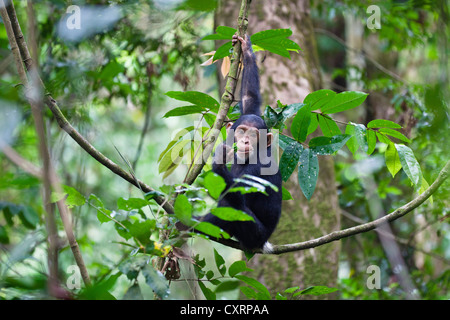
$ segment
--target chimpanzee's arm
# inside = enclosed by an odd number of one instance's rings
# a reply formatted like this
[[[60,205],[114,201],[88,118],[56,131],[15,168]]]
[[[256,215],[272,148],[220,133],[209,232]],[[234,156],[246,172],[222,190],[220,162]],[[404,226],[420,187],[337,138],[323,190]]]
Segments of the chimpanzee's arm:
[[[226,165],[228,159],[234,156],[234,152],[232,148],[228,146],[224,143],[217,147],[213,158],[212,171],[221,176],[224,180],[226,184],[225,192],[235,184],[234,178],[232,174],[228,169]],[[245,200],[243,196],[240,192],[236,192],[228,193],[228,191],[222,200],[229,202],[230,206],[236,209],[244,210],[245,204]],[[219,205],[223,205],[220,202]]]
[[[259,75],[255,55],[252,49],[252,45],[249,36],[245,34],[245,38],[241,38],[236,35],[233,38],[233,44],[239,40],[241,44],[244,65],[242,77],[241,90],[241,103],[242,105],[241,114],[251,114],[260,115],[260,107],[261,101],[260,90]]]

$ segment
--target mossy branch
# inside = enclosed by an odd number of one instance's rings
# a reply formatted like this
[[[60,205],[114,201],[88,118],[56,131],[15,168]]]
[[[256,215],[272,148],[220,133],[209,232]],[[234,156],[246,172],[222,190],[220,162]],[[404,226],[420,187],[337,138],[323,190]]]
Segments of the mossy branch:
[[[271,252],[264,252],[261,250],[254,251],[254,253],[262,253],[279,254],[313,248],[354,235],[370,231],[386,223],[389,223],[402,217],[417,208],[429,198],[443,184],[450,174],[450,160],[446,164],[430,187],[414,199],[391,213],[373,221],[339,231],[335,231],[318,238],[302,242],[280,245],[273,245]],[[213,240],[227,246],[242,250],[243,249],[238,242],[232,240],[216,239]]]
[[[66,118],[59,107],[56,101],[50,94],[46,94],[44,98],[44,102],[49,108],[53,114],[59,126],[75,140],[75,142],[96,160],[116,174],[146,193],[155,190],[126,171],[99,151],[85,138],[76,130]],[[28,72],[32,72],[35,68],[34,63],[32,59],[18,21],[12,1],[6,8],[6,10],[10,18],[12,29],[17,45],[11,45],[13,53],[16,58],[21,56],[21,61],[23,61]],[[163,207],[164,210],[169,213],[173,213],[173,206],[161,196],[155,198],[156,202]],[[41,92],[46,92],[45,87],[41,79],[37,73],[33,73],[40,88]]]
[[[230,69],[228,74],[224,92],[221,98],[221,101],[218,113],[209,136],[205,143],[205,144],[201,158],[200,163],[194,165],[189,172],[184,182],[188,184],[192,184],[200,173],[206,162],[212,152],[229,109],[234,99],[234,94],[237,86],[241,52],[242,52],[240,43],[237,43],[234,47],[233,53],[231,59]],[[242,0],[238,20],[238,32],[241,37],[246,33],[248,22],[248,14],[251,0]]]

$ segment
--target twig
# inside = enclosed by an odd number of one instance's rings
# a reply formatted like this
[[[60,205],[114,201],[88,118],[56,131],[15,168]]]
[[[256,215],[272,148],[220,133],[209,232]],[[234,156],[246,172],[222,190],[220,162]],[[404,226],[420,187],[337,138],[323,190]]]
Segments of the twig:
[[[339,231],[335,231],[331,233],[318,238],[302,242],[282,245],[273,245],[273,248],[270,254],[279,254],[296,251],[299,251],[316,247],[354,235],[370,231],[386,223],[399,219],[419,206],[429,198],[444,182],[448,177],[450,173],[450,161],[448,161],[434,182],[420,195],[411,201],[393,212],[373,221]],[[238,242],[228,239],[218,239],[210,238],[214,241],[233,248],[243,250],[243,249]],[[257,250],[253,253],[263,253],[262,250]]]
[[[20,156],[16,151],[4,142],[0,140],[0,148],[8,159],[20,168],[26,172],[40,179],[43,177],[42,170],[29,161]]]
[[[368,53],[363,50],[364,51],[360,53],[365,56],[367,60],[368,60],[374,64],[374,66],[391,77],[401,82],[406,85],[410,84],[409,83],[409,82],[390,70],[386,68],[375,60],[375,59],[368,55]],[[360,51],[347,45],[344,40],[343,40],[331,32],[325,29],[317,28],[313,29],[316,33],[320,33],[324,34],[333,39],[339,43],[347,49],[354,52]]]
[[[184,181],[188,184],[192,184],[200,173],[207,160],[212,152],[229,109],[234,99],[234,94],[237,84],[237,76],[239,67],[241,52],[241,47],[239,43],[235,45],[231,59],[231,63],[230,70],[228,74],[224,92],[221,98],[221,102],[217,116],[217,117],[212,127],[212,132],[205,144],[200,163],[193,166],[192,170],[191,170]],[[238,20],[238,32],[240,36],[244,35],[247,29],[248,21],[248,13],[251,0],[242,0]]]
[[[47,146],[45,134],[45,130],[43,118],[41,112],[41,105],[35,97],[30,98],[30,93],[33,84],[29,85],[27,76],[22,63],[20,54],[14,34],[12,24],[3,0],[0,0],[0,12],[7,32],[8,40],[12,49],[15,59],[16,66],[21,82],[25,87],[25,94],[30,104],[34,122],[36,133],[38,137],[38,145],[39,153],[43,163],[42,175],[43,181],[43,201],[45,212],[45,220],[47,232],[48,250],[47,258],[49,271],[48,284],[49,290],[56,298],[56,295],[53,289],[59,287],[58,278],[58,238],[56,222],[54,214],[54,205],[50,202],[51,190],[51,168],[50,157]],[[8,8],[10,9],[12,5],[12,1]]]
[[[138,141],[138,146],[134,160],[131,167],[132,167],[133,171],[136,171],[136,166],[141,154],[144,140],[145,136],[147,133],[149,126],[150,122],[151,106],[152,90],[151,77],[149,80],[148,97],[147,101],[148,100],[145,112],[145,116],[144,123],[141,133],[139,143]]]
[[[67,133],[87,152],[95,159],[114,173],[118,175],[130,183],[141,189],[145,192],[155,191],[153,189],[141,181],[136,179],[130,174],[100,152],[83,137],[70,123],[65,117],[58,106],[56,100],[49,94],[44,95],[44,102],[49,108],[53,114],[59,126]],[[13,52],[18,49],[23,58],[27,71],[30,72],[34,69],[34,64],[32,60],[17,19],[13,5],[11,1],[7,9],[12,22],[12,26],[17,43],[17,46],[12,46],[12,50]],[[173,213],[173,209],[172,205],[164,201],[164,197],[158,197],[160,196],[154,198],[159,205],[164,204],[163,209],[169,213]],[[40,77],[36,73],[36,79],[42,92],[45,92],[45,87]]]
[[[53,215],[53,209],[50,202],[50,198],[52,183],[52,177],[56,177],[50,158],[49,150],[46,142],[44,121],[42,114],[42,100],[36,97],[30,97],[30,91],[37,92],[43,92],[38,90],[43,89],[42,82],[38,76],[31,59],[17,19],[12,0],[5,9],[4,1],[0,0],[0,12],[4,22],[11,48],[16,48],[19,44],[19,50],[12,50],[15,57],[16,65],[21,82],[25,87],[26,97],[31,107],[36,130],[39,140],[39,149],[40,155],[43,161],[43,169],[42,173],[44,188],[44,203],[47,213],[47,224],[49,243],[49,259],[52,265],[50,271],[50,281],[55,281],[58,279],[57,268],[57,249],[56,241],[57,233],[56,222]],[[86,285],[90,285],[90,279],[71,225],[70,213],[64,202],[61,199],[57,204],[61,219],[71,248],[76,262],[80,270],[81,275]],[[29,85],[25,69],[21,61],[23,61],[31,73],[32,82]],[[53,186],[57,192],[61,191],[59,184],[54,183]]]

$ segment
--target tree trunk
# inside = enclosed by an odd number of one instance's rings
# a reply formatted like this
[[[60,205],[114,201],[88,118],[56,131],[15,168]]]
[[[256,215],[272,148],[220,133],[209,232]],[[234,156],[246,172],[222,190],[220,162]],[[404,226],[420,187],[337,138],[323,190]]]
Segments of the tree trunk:
[[[259,51],[258,56],[260,71],[263,106],[268,105],[276,106],[277,99],[284,104],[301,102],[309,92],[322,88],[322,82],[314,32],[309,10],[309,0],[286,1],[253,1],[249,17],[248,29],[250,34],[267,29],[290,28],[293,32],[291,39],[299,44],[303,51],[291,54],[291,60],[269,53]],[[333,158],[323,155],[319,160],[319,177],[315,193],[308,203],[299,187],[297,172],[294,172],[290,180],[284,185],[295,199],[283,202],[283,210],[279,224],[270,241],[275,244],[291,243],[312,239],[339,229],[340,224]],[[298,286],[305,288],[312,285],[326,285],[332,287],[336,286],[340,243],[334,242],[317,248],[278,256],[266,255],[257,255],[248,263],[255,271],[254,275],[258,275],[260,281],[266,285],[274,296],[276,292],[283,292],[287,287]],[[222,7],[216,17],[216,25],[229,25],[237,15],[239,7],[238,1],[222,2]]]

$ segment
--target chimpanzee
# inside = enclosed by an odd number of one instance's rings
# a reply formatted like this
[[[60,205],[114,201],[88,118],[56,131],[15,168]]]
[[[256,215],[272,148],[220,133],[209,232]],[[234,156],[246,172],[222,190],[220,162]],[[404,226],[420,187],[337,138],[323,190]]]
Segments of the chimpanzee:
[[[227,123],[227,142],[217,147],[213,161],[213,171],[223,177],[227,185],[225,192],[231,187],[242,186],[242,183],[236,183],[233,178],[239,178],[246,174],[261,178],[277,186],[278,192],[266,186],[267,195],[259,192],[243,194],[239,192],[227,192],[217,204],[222,207],[232,207],[245,212],[253,217],[255,221],[224,221],[210,213],[204,217],[203,221],[209,222],[221,228],[231,235],[236,237],[244,248],[250,250],[262,248],[266,252],[271,250],[271,245],[267,241],[277,225],[281,212],[281,204],[282,200],[281,187],[282,180],[279,170],[271,154],[272,133],[267,133],[267,127],[261,116],[260,108],[261,100],[258,69],[250,40],[246,34],[244,39],[235,35],[232,40],[234,45],[240,40],[243,56],[243,70],[241,92],[241,116],[233,123]],[[226,163],[233,159],[231,171],[227,168]]]

